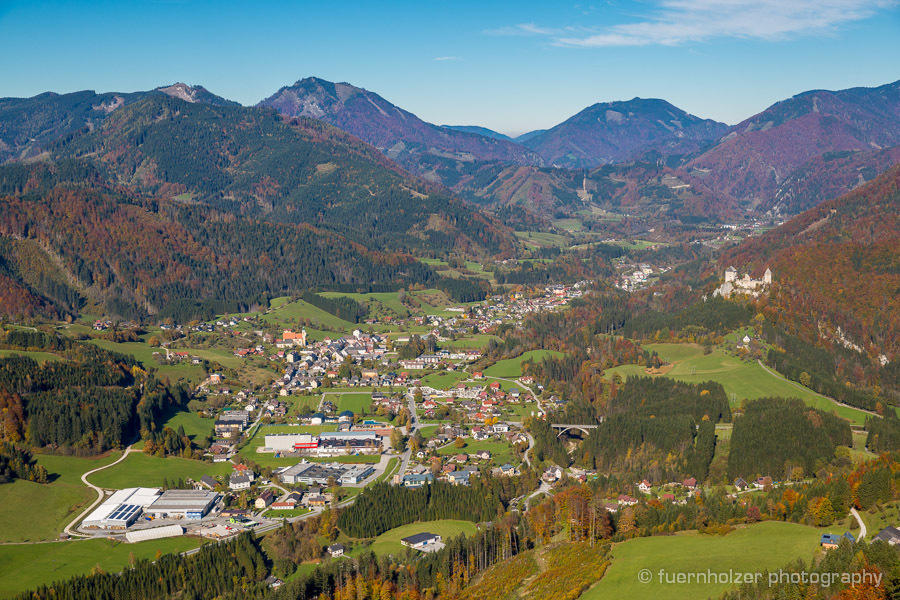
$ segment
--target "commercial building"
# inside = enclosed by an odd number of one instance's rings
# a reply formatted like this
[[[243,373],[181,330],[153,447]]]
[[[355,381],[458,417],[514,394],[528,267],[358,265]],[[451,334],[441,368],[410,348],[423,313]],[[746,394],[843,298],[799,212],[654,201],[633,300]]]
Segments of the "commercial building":
[[[301,462],[280,472],[279,476],[284,483],[289,484],[313,484],[328,485],[330,478],[339,483],[341,477],[346,469],[340,465],[326,465],[317,463]]]
[[[342,485],[353,484],[358,484],[374,473],[374,466],[365,464],[363,465],[355,465],[346,470],[340,477],[340,482]]]
[[[265,435],[265,447],[276,452],[290,452],[294,451],[314,449],[318,447],[319,442],[317,437],[308,433],[282,433],[278,434],[271,434]]]
[[[156,539],[179,536],[183,535],[184,529],[179,525],[170,525],[166,526],[130,531],[125,533],[126,540],[131,543]]]
[[[204,490],[187,490],[176,489],[163,492],[153,504],[146,508],[145,512],[156,517],[161,517],[195,519],[201,519],[209,512],[219,497],[219,494],[214,491]]]
[[[401,544],[421,551],[430,552],[443,548],[442,537],[439,535],[426,532],[423,532],[407,537],[401,539]]]
[[[86,517],[82,523],[82,528],[117,529],[125,529],[137,520],[143,511],[158,499],[161,491],[157,488],[126,488],[115,492]]]

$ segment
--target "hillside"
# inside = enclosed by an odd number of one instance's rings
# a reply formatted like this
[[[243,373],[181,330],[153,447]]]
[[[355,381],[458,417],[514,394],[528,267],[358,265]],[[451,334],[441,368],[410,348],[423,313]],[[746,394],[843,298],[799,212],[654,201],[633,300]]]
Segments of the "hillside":
[[[594,104],[552,128],[524,139],[522,143],[536,152],[550,165],[576,169],[632,160],[649,153],[668,154],[683,154],[695,151],[716,140],[727,131],[727,125],[691,115],[663,100],[635,98],[629,101],[620,101]]]
[[[53,163],[12,164],[0,168],[0,192],[4,209],[0,222],[0,275],[15,282],[9,293],[16,299],[3,307],[16,314],[73,312],[86,305],[97,305],[122,316],[157,314],[182,317],[236,308],[313,287],[356,290],[393,289],[415,282],[426,283],[434,280],[434,271],[410,257],[409,252],[509,253],[514,243],[507,230],[469,205],[433,190],[402,172],[374,149],[321,122],[307,119],[286,120],[269,110],[193,103],[154,93],[115,111],[92,131],[80,133],[53,146]]]
[[[38,155],[58,140],[84,130],[91,130],[99,126],[106,117],[121,107],[152,95],[166,94],[186,101],[220,105],[238,106],[238,104],[213,94],[201,86],[189,86],[182,82],[148,91],[129,93],[110,92],[99,94],[90,90],[61,94],[48,92],[29,98],[0,98],[0,163],[9,159],[26,158]]]
[[[434,125],[423,121],[413,114],[391,103],[373,92],[344,83],[334,83],[310,76],[282,89],[257,105],[275,109],[282,114],[292,117],[309,117],[322,120],[351,134],[374,146],[390,158],[415,173],[432,180],[446,183],[452,180],[456,171],[470,163],[480,161],[499,161],[518,164],[539,164],[541,159],[528,149],[510,141]]]
[[[795,179],[803,176],[802,170],[816,170],[818,183],[827,193],[832,190],[849,191],[845,172],[839,169],[833,180],[831,168],[816,168],[816,161],[825,160],[834,153],[869,152],[858,156],[859,164],[850,183],[855,185],[860,177],[868,181],[892,162],[870,152],[900,145],[900,80],[877,88],[855,88],[837,91],[817,90],[806,92],[777,103],[733,127],[720,143],[694,159],[686,167],[711,189],[763,211],[774,207],[789,214],[792,204],[783,204],[784,197],[790,195]],[[805,200],[797,208],[807,208],[809,200]]]
[[[823,203],[760,237],[751,239],[724,254],[719,261],[720,268],[731,265],[758,273],[769,266],[774,274],[774,286],[764,311],[774,322],[783,324],[807,339],[820,344],[861,348],[873,362],[893,365],[900,356],[900,302],[897,291],[900,286],[900,255],[897,251],[900,240],[900,167],[895,166],[872,182],[837,199]]]
[[[485,127],[477,126],[455,125],[447,125],[445,124],[440,127],[447,129],[477,134],[482,136],[505,141],[512,141],[511,138],[503,134]]]

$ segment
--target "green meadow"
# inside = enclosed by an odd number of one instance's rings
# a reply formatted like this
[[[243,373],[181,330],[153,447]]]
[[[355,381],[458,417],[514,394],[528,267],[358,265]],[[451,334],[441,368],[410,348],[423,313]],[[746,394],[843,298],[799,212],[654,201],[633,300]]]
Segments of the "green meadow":
[[[704,535],[693,531],[675,535],[639,538],[616,544],[612,548],[612,563],[604,577],[581,596],[581,600],[616,600],[622,598],[656,600],[663,598],[670,600],[689,600],[718,597],[732,586],[718,583],[666,583],[660,580],[659,573],[661,569],[668,573],[705,573],[709,570],[716,573],[732,571],[757,572],[766,569],[777,569],[797,558],[808,560],[815,554],[822,531],[808,526],[782,522],[765,522],[738,529],[724,536]],[[642,570],[650,575],[650,581],[644,584],[639,577]]]
[[[549,350],[531,350],[517,357],[499,361],[485,370],[483,375],[492,377],[515,378],[522,376],[522,363],[527,360],[535,362],[539,362],[544,358],[550,356],[562,356],[562,353]]]
[[[0,597],[23,592],[43,584],[49,584],[81,574],[85,574],[98,567],[105,572],[119,572],[129,565],[130,557],[154,560],[158,554],[181,552],[201,545],[197,538],[177,537],[130,544],[97,539],[22,545],[0,545]]]
[[[670,368],[661,375],[691,383],[698,383],[710,380],[723,384],[731,405],[738,408],[743,400],[774,396],[799,398],[810,406],[829,412],[833,412],[857,425],[863,425],[867,414],[851,407],[840,406],[831,400],[795,383],[772,374],[754,361],[744,361],[717,348],[709,354],[704,354],[701,345],[661,343],[643,345],[647,351],[656,351],[663,360],[671,364]],[[607,377],[618,374],[624,379],[631,375],[647,376],[645,368],[638,365],[622,365],[605,371]]]
[[[41,484],[17,479],[10,483],[0,484],[0,542],[19,542],[55,539],[72,518],[96,499],[96,494],[81,482],[80,477],[83,473],[113,461],[121,455],[117,452],[98,458],[85,458],[69,456],[36,455],[37,462],[46,468],[51,479],[51,483]],[[28,518],[23,520],[23,507],[28,507]]]
[[[461,534],[472,535],[476,532],[476,525],[470,521],[444,519],[410,524],[401,526],[390,530],[376,537],[369,548],[377,555],[402,554],[406,548],[400,543],[400,539],[419,533],[431,533],[439,535],[445,540],[454,538]]]
[[[229,462],[216,463],[176,457],[161,458],[134,451],[126,459],[114,466],[89,476],[90,483],[106,489],[120,489],[128,487],[161,487],[165,478],[170,482],[175,480],[190,478],[198,481],[203,475],[224,475],[230,473],[232,466]]]

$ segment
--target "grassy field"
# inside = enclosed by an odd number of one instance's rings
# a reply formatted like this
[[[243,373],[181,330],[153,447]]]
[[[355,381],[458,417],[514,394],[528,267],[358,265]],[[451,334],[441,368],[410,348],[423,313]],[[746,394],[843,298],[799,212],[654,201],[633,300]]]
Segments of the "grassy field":
[[[298,323],[300,319],[308,319],[319,326],[336,331],[347,332],[351,331],[358,326],[329,313],[304,301],[287,302],[283,299],[275,299],[271,301],[272,311],[262,316],[263,320],[273,324],[286,327]]]
[[[807,560],[816,552],[822,531],[803,525],[779,522],[765,522],[733,531],[725,536],[710,536],[692,532],[670,536],[639,538],[615,545],[612,550],[612,563],[603,579],[581,596],[582,600],[612,600],[621,598],[657,600],[662,597],[671,600],[717,597],[730,586],[713,583],[669,584],[659,581],[659,572],[662,568],[668,573],[706,573],[707,569],[717,572],[728,571],[753,572],[781,567],[797,557]],[[652,579],[648,584],[639,581],[639,571],[648,569]]]
[[[409,309],[400,301],[398,292],[370,293],[321,292],[321,295],[325,297],[347,297],[355,300],[361,304],[372,303],[377,303],[382,305],[398,316],[405,317],[409,315]]]
[[[495,464],[500,465],[514,462],[514,456],[513,450],[510,445],[503,441],[489,440],[482,440],[478,441],[467,438],[465,447],[460,449],[456,448],[455,444],[451,444],[438,450],[438,454],[444,456],[453,455],[462,453],[467,454],[472,454],[481,450],[488,450],[491,454],[491,461]]]
[[[451,388],[461,381],[469,378],[469,374],[462,371],[439,371],[426,376],[421,379],[421,384],[432,388],[446,390]]]
[[[488,334],[478,334],[470,336],[442,342],[441,347],[449,349],[471,349],[478,350],[486,348],[492,339],[496,341],[501,341],[499,337]]]
[[[8,349],[0,349],[0,358],[3,358],[11,356],[27,356],[39,362],[54,361],[62,360],[60,356],[49,352],[16,350]]]
[[[493,365],[484,370],[484,375],[493,377],[516,378],[522,376],[522,363],[527,360],[531,360],[534,362],[539,362],[544,358],[548,356],[561,356],[561,353],[549,350],[533,350],[524,353],[518,357],[499,361]]]
[[[213,431],[214,419],[210,419],[204,418],[197,413],[186,411],[182,411],[175,414],[166,421],[164,425],[176,431],[178,430],[179,426],[183,427],[185,432],[192,440],[204,438]]]
[[[446,540],[456,537],[461,533],[467,535],[473,535],[477,529],[472,521],[452,520],[448,519],[415,523],[398,527],[382,534],[375,538],[371,546],[371,550],[378,555],[394,554],[398,555],[403,553],[406,548],[400,543],[400,539],[419,533],[427,532],[440,535]]]
[[[792,397],[800,398],[808,405],[829,412],[833,412],[855,424],[863,425],[867,415],[861,411],[848,407],[839,406],[830,400],[808,389],[782,379],[768,372],[756,362],[747,362],[717,349],[706,355],[698,344],[644,344],[645,349],[657,352],[662,359],[673,364],[664,376],[692,383],[697,383],[710,380],[722,383],[733,407],[739,406],[742,400],[771,396]],[[605,371],[607,377],[617,372],[623,379],[630,375],[647,375],[646,369],[638,365],[624,365]]]
[[[154,487],[162,486],[164,479],[171,481],[189,477],[197,481],[204,475],[224,475],[230,473],[232,466],[229,462],[215,463],[175,457],[161,458],[140,453],[131,453],[126,459],[114,466],[90,476],[91,483],[105,489],[118,489],[137,486]]]
[[[372,414],[372,397],[371,392],[367,393],[345,393],[341,394],[336,404],[338,411],[351,410],[355,415],[359,415],[365,412],[368,414]]]
[[[184,551],[198,546],[201,542],[197,538],[178,537],[131,544],[113,542],[108,540],[91,540],[37,544],[0,546],[0,596],[6,596],[31,589],[39,585],[51,583],[91,571],[97,565],[106,572],[119,572],[129,564],[129,557],[155,559],[158,551],[163,554]]]
[[[120,453],[114,453],[100,458],[83,458],[66,456],[36,455],[37,461],[47,469],[52,481],[46,485],[20,480],[0,485],[0,541],[17,542],[55,539],[70,520],[96,498],[96,494],[79,481],[82,473],[115,460]],[[23,507],[28,507],[28,519],[23,519]]]

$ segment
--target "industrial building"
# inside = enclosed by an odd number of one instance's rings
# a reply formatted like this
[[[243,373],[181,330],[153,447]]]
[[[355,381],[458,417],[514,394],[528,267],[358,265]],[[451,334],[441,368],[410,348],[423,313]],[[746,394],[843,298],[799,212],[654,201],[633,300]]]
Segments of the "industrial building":
[[[169,525],[165,526],[131,531],[125,533],[126,540],[131,543],[163,538],[180,536],[184,534],[184,529],[179,525]]]
[[[211,509],[219,497],[218,492],[207,490],[190,490],[174,489],[164,491],[153,504],[146,508],[145,512],[156,517],[161,517],[195,519],[202,519]]]
[[[357,484],[361,482],[371,475],[375,470],[372,465],[364,464],[362,465],[355,465],[344,471],[344,472],[340,477],[340,482],[342,485],[353,484]]]
[[[282,433],[280,434],[269,434],[265,436],[265,447],[276,452],[290,452],[299,450],[316,449],[319,443],[317,437],[308,433]]]
[[[351,454],[376,454],[382,451],[382,436],[372,431],[337,431],[320,433],[318,436],[307,433],[290,433],[270,434],[265,436],[265,448],[274,452],[297,452],[320,456],[335,456]]]
[[[157,488],[126,488],[115,492],[86,517],[82,523],[82,528],[117,529],[125,529],[137,520],[141,513],[159,498],[161,491]]]

